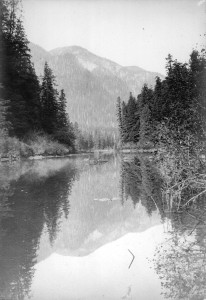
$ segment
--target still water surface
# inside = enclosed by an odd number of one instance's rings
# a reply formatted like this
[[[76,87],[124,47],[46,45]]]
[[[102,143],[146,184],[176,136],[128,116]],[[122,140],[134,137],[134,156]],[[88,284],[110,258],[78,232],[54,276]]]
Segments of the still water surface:
[[[77,299],[91,300],[106,299],[160,300],[165,299],[185,299],[202,300],[206,298],[206,281],[205,222],[204,205],[195,208],[196,218],[194,218],[194,211],[183,215],[171,215],[161,200],[162,182],[158,172],[149,160],[133,158],[124,160],[115,156],[107,156],[105,163],[96,165],[85,156],[75,158],[29,161],[11,166],[1,165],[0,182],[1,186],[0,195],[0,299],[70,300]],[[197,212],[201,212],[201,219],[197,219]]]

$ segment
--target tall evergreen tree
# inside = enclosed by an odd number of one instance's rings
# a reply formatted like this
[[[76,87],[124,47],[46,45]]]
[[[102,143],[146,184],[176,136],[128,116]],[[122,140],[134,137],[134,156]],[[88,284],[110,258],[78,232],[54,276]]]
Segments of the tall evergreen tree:
[[[74,144],[75,136],[73,124],[70,122],[68,114],[66,111],[66,96],[63,89],[60,91],[60,95],[58,99],[58,103],[57,120],[56,129],[54,133],[54,137],[60,142],[68,146],[70,146],[73,148],[74,148]]]
[[[118,97],[117,100],[117,106],[116,104],[117,112],[117,118],[119,130],[120,136],[120,141],[122,142],[124,138],[123,131],[123,122],[122,109],[122,105],[120,97]]]
[[[144,85],[141,93],[140,102],[140,139],[142,143],[145,142],[151,141],[153,133],[152,118],[152,111],[151,113],[153,98],[153,93],[152,89],[148,88],[147,85]]]
[[[123,143],[127,143],[129,140],[128,124],[127,119],[128,121],[128,111],[126,103],[123,100],[122,105],[122,125],[123,141],[122,139]]]
[[[136,101],[135,97],[133,97],[132,93],[130,93],[129,102],[128,100],[127,107],[127,122],[128,140],[130,142],[137,142],[139,139],[139,129],[140,123],[139,116],[138,105]]]
[[[60,129],[68,126],[68,115],[66,111],[66,96],[63,89],[60,92],[60,94],[58,102],[58,120],[57,125]]]
[[[203,138],[206,132],[206,54],[205,49],[202,49],[201,54],[201,55],[195,50],[191,53],[190,58],[189,64],[190,68],[190,83],[192,102],[192,110],[194,113],[194,126],[199,137]]]
[[[163,104],[161,100],[162,100],[162,82],[160,78],[158,77],[156,77],[156,81],[154,89],[153,100],[151,109],[152,111],[152,115],[153,119],[157,121],[161,121],[162,115],[162,106]]]
[[[55,88],[55,78],[51,69],[46,61],[44,68],[44,74],[42,83],[41,88],[41,115],[42,127],[45,133],[50,134],[54,134],[56,127],[58,123],[58,101],[57,96],[58,98],[58,93],[56,89]]]
[[[134,98],[131,92],[130,95],[128,102],[126,104],[123,100],[122,104],[118,99],[117,106],[117,111],[119,126],[120,131],[121,135],[121,139],[123,143],[132,142],[137,142],[139,139],[139,106],[135,98],[135,96]]]
[[[30,59],[30,51],[28,47],[28,41],[25,34],[21,18],[18,11],[19,1],[15,0],[3,0],[1,4],[1,14],[2,18],[1,22],[2,30],[2,42],[0,55],[3,56],[2,75],[2,98],[8,100],[9,100],[7,119],[10,122],[12,126],[9,130],[10,134],[22,137],[27,133],[40,127],[40,110],[39,87],[39,83]]]
[[[185,120],[188,116],[188,111],[190,107],[191,102],[189,82],[189,72],[187,64],[183,64],[176,61],[170,63],[167,72],[166,83],[167,81],[167,104],[166,109],[164,113],[165,117],[169,118],[168,126],[173,130],[175,130],[178,134],[178,129],[182,126]]]

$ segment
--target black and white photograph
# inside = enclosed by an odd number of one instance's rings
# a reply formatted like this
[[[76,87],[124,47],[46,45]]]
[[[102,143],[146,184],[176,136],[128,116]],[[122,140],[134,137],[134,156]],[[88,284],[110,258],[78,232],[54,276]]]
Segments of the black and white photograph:
[[[0,0],[0,300],[206,300],[206,0]]]

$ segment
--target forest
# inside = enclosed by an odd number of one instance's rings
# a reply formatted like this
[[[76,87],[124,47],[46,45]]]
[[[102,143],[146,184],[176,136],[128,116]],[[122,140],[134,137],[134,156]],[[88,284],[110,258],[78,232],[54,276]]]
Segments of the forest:
[[[37,77],[31,58],[29,43],[24,29],[21,2],[17,0],[13,1],[3,0],[0,4],[1,17],[0,56],[0,141],[1,153],[26,157],[34,155],[63,155],[76,152],[113,148],[132,146],[140,148],[161,148],[165,145],[175,145],[179,147],[202,146],[205,140],[206,120],[206,53],[204,48],[199,52],[193,49],[188,63],[180,63],[169,54],[166,60],[166,77],[162,80],[157,76],[154,88],[145,84],[140,94],[135,97],[131,92],[127,102],[117,98],[117,114],[119,133],[120,138],[118,138],[115,130],[108,132],[100,127],[90,132],[81,130],[77,123],[72,123],[68,114],[67,100],[64,89],[58,90],[55,75],[46,61],[42,78]]]
[[[0,40],[1,44],[0,51],[0,128],[0,146],[3,156],[9,155],[26,157],[34,155],[63,155],[77,151],[88,150],[95,148],[106,148],[114,146],[114,139],[105,132],[98,131],[85,133],[80,131],[77,123],[73,124],[70,120],[67,110],[67,101],[65,93],[63,89],[59,91],[56,83],[55,76],[47,61],[45,64],[43,78],[38,78],[31,60],[31,55],[29,47],[29,42],[26,36],[23,24],[23,19],[21,7],[21,2],[17,0],[14,1],[4,0],[0,2],[1,21],[1,33]]]
[[[132,199],[135,208],[140,203],[145,207],[148,214],[152,216],[153,212],[157,210],[162,220],[169,229],[169,234],[166,240],[157,247],[155,256],[151,262],[161,282],[163,299],[203,299],[205,295],[205,224],[206,211],[205,207],[206,183],[206,89],[206,52],[204,48],[200,51],[193,50],[188,63],[180,63],[169,54],[166,61],[166,76],[163,81],[157,76],[154,88],[144,85],[140,94],[135,98],[130,92],[129,101],[123,101],[118,97],[117,102],[117,114],[122,150],[132,149],[131,160],[127,160],[127,153],[123,156],[121,170],[121,186],[122,202],[128,199]]]
[[[173,145],[180,147],[199,145],[205,141],[206,125],[206,53],[204,48],[199,52],[193,49],[188,63],[181,63],[174,59],[169,54],[166,60],[166,76],[163,81],[157,76],[154,88],[144,85],[140,94],[136,98],[130,93],[128,102],[122,101],[119,97],[117,100],[117,113],[119,130],[121,138],[122,145],[134,145],[141,148],[160,148],[166,145],[169,146]]]

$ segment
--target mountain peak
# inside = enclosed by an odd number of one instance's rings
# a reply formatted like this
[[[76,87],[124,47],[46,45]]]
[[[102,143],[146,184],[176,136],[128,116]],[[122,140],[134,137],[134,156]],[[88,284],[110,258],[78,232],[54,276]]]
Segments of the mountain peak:
[[[130,91],[134,95],[138,95],[141,91],[142,87],[145,83],[150,86],[155,84],[155,78],[158,74],[134,66],[124,67],[108,59],[96,55],[84,48],[76,45],[58,48],[52,50],[48,52],[44,50],[36,45],[32,45],[31,49],[32,59],[38,75],[42,75],[45,61],[48,62],[53,71],[60,89],[64,89],[67,96],[68,104],[68,112],[72,122],[78,121],[80,128],[85,128],[87,127],[93,130],[97,128],[116,128],[116,100],[119,95],[122,100],[128,99]]]
[[[76,54],[77,55],[83,53],[88,53],[90,52],[86,49],[80,46],[74,45],[73,46],[69,46],[61,47],[56,48],[49,51],[52,55],[62,55],[68,53]]]

